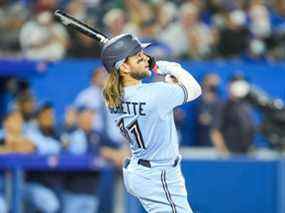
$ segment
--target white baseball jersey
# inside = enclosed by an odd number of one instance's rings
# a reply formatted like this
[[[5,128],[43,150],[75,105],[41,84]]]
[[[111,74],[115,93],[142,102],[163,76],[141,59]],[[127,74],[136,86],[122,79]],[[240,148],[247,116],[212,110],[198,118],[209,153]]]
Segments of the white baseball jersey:
[[[132,158],[149,160],[158,162],[169,162],[176,158],[179,154],[178,147],[178,140],[176,128],[174,122],[173,108],[184,103],[187,99],[187,90],[181,85],[163,82],[157,82],[147,84],[141,83],[134,86],[125,87],[124,92],[124,97],[120,107],[110,109],[111,114],[113,115],[116,122],[121,131],[130,143],[132,154]]]

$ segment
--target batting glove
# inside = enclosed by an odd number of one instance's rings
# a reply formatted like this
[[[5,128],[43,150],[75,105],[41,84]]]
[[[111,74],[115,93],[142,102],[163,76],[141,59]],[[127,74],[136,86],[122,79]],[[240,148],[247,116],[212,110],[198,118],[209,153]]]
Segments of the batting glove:
[[[153,70],[157,73],[161,75],[165,75],[169,74],[172,75],[176,70],[177,72],[177,69],[181,68],[181,65],[175,62],[161,61],[157,61],[156,64],[157,65],[155,69]]]

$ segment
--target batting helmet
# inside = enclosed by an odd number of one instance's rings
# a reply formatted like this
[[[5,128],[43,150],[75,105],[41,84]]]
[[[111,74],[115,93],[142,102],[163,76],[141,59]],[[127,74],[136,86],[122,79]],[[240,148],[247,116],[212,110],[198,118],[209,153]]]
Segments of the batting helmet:
[[[104,66],[109,73],[113,71],[114,69],[117,70],[119,69],[119,65],[128,57],[134,55],[143,49],[149,46],[151,44],[149,43],[141,43],[137,38],[130,34],[122,34],[111,39],[103,46],[101,54],[101,59],[103,63]]]

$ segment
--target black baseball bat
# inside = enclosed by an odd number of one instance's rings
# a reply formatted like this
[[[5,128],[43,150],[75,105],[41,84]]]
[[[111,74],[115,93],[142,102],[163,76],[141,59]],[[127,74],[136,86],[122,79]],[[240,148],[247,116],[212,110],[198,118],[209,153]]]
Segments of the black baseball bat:
[[[107,36],[101,32],[95,29],[80,21],[68,14],[60,10],[57,10],[54,12],[54,16],[60,20],[64,25],[82,33],[94,39],[100,43],[100,44],[104,44],[105,43],[109,40],[108,36]]]

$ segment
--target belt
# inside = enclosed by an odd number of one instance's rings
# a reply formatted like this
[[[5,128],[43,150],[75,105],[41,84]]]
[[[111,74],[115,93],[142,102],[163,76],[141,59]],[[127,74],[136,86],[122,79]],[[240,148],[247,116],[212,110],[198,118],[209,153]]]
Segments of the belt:
[[[149,160],[139,159],[138,162],[138,164],[148,168],[151,168],[152,167],[151,163],[152,164]],[[180,159],[179,155],[174,161],[173,164],[171,164],[172,167],[176,167]]]

